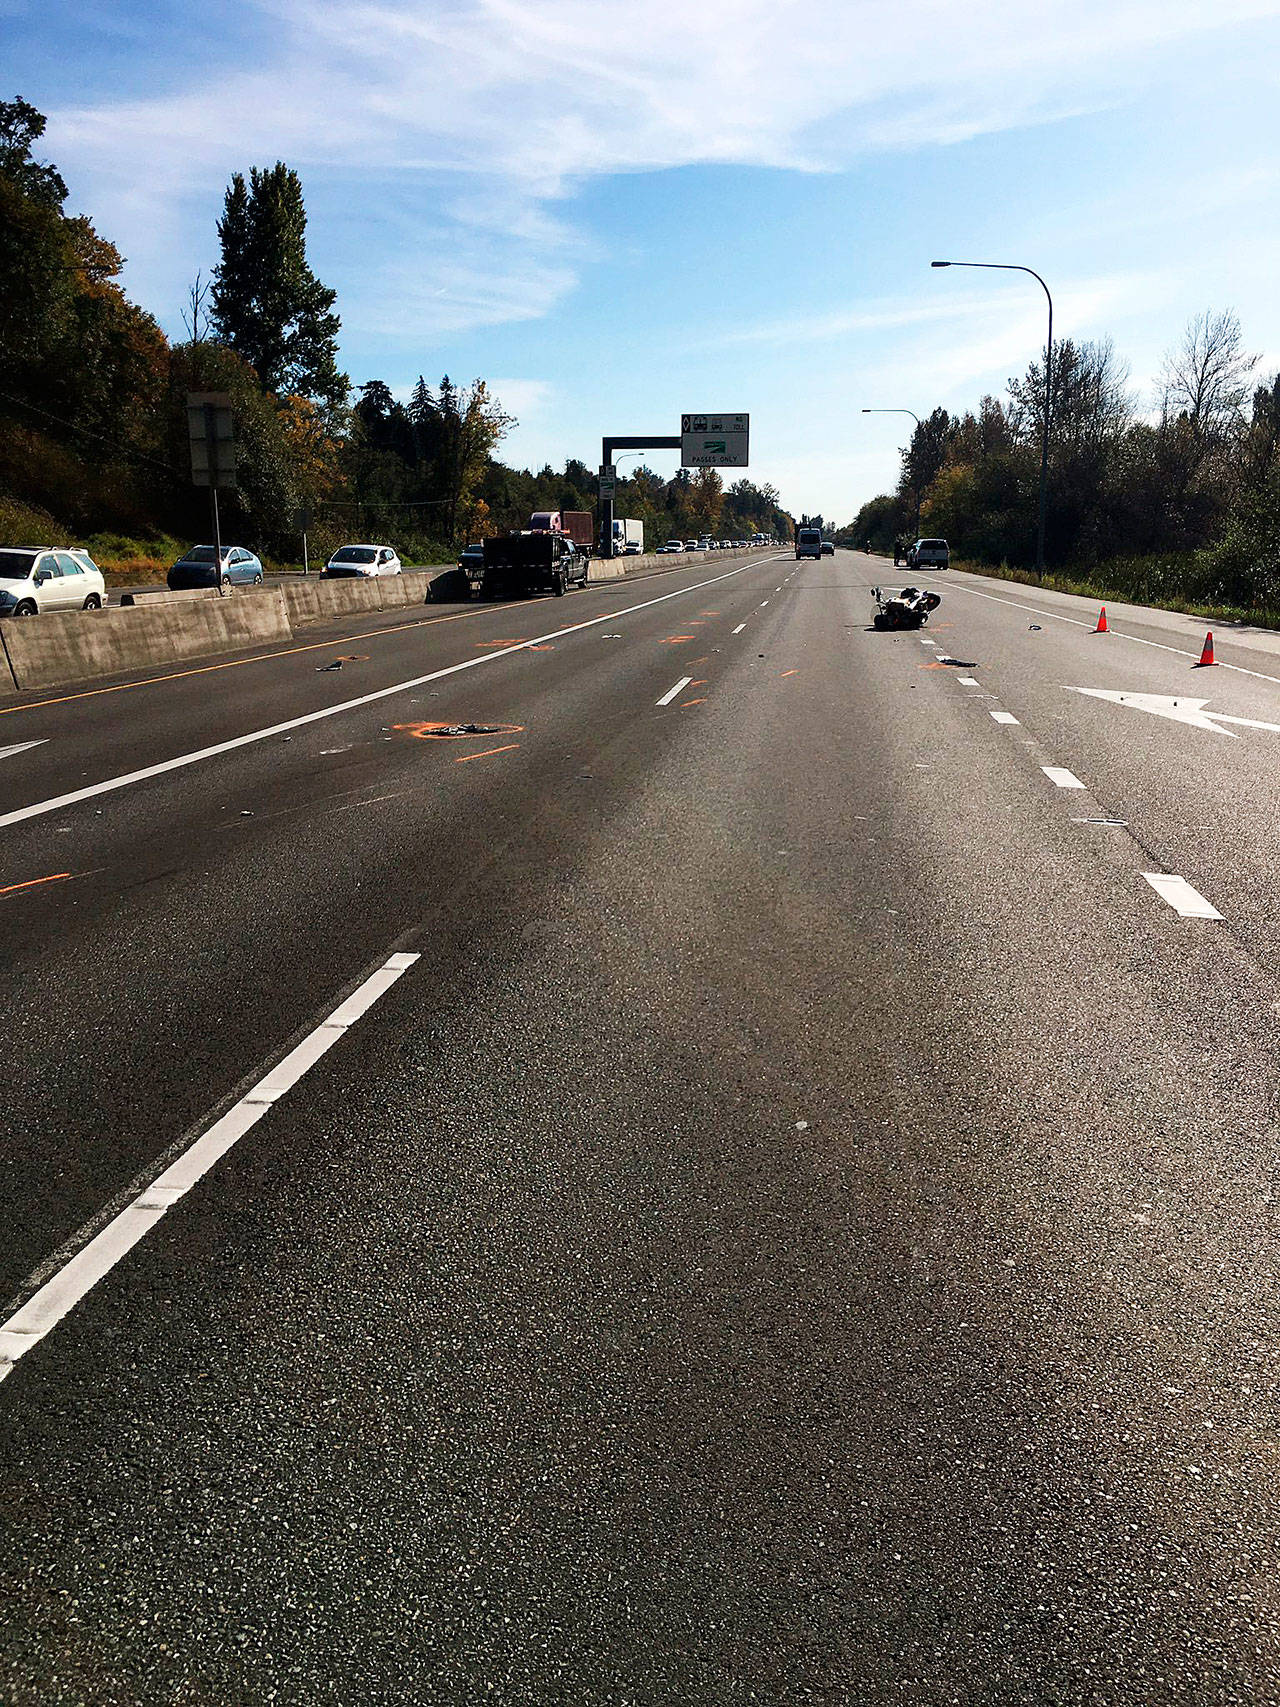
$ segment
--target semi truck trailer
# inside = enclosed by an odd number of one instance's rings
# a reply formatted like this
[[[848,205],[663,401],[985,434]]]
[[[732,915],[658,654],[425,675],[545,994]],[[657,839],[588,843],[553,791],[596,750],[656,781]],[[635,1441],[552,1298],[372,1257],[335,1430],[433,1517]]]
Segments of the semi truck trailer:
[[[579,550],[590,556],[593,540],[593,525],[591,513],[587,512],[542,510],[532,513],[528,529],[533,532],[560,534],[570,539]]]

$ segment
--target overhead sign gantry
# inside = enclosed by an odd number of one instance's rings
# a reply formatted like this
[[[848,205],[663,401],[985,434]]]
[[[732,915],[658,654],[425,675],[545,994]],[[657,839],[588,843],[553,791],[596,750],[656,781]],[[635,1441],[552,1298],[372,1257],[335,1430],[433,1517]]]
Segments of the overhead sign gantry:
[[[613,512],[616,483],[615,453],[625,450],[678,450],[681,455],[681,466],[691,468],[744,467],[748,465],[749,433],[749,414],[734,412],[691,412],[682,415],[680,435],[649,437],[627,436],[607,436],[603,438],[599,490],[599,542],[602,555],[613,556]]]

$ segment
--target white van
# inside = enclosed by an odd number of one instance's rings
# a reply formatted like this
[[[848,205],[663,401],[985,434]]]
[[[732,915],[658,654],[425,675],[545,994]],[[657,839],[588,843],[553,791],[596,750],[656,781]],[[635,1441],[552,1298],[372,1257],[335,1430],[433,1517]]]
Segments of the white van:
[[[822,542],[820,529],[812,527],[802,527],[797,529],[796,536],[795,555],[797,559],[807,557],[820,558]]]

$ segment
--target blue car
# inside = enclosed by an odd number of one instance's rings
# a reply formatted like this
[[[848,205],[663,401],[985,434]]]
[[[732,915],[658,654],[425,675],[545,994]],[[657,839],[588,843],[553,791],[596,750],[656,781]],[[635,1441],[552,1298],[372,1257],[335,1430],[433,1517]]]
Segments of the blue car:
[[[170,591],[217,587],[219,579],[215,566],[216,553],[213,545],[196,545],[171,567],[166,578]],[[256,555],[243,547],[222,546],[221,585],[238,584],[261,585],[263,581],[263,565]]]

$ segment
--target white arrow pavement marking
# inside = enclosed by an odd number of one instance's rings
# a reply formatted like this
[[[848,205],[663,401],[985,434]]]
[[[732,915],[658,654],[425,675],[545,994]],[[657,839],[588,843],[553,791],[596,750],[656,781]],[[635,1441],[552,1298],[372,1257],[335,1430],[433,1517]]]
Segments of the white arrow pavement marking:
[[[46,743],[48,738],[33,740],[0,747],[0,760],[12,756]]]
[[[1205,712],[1208,700],[1133,692],[1084,688],[1068,688],[1074,692],[1141,710],[1230,738],[1239,738],[1230,730],[1219,727],[1222,722],[1279,733],[1280,724],[1235,716],[1220,712]]]

